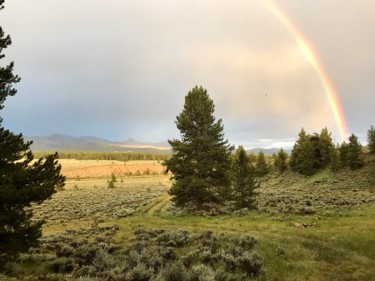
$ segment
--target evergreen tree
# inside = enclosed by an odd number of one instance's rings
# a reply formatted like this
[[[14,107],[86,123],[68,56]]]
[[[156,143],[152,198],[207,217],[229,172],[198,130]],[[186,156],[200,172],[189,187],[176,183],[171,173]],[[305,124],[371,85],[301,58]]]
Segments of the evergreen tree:
[[[261,177],[265,175],[269,172],[269,168],[266,161],[264,152],[261,150],[258,154],[257,160],[256,163],[256,171],[257,175]]]
[[[16,135],[1,126],[2,120],[0,116],[0,242],[0,270],[8,260],[9,262],[21,252],[28,250],[30,246],[35,246],[41,234],[42,221],[38,221],[32,220],[32,212],[30,208],[31,203],[39,204],[48,198],[55,192],[57,187],[62,187],[64,184],[64,177],[60,175],[61,166],[57,162],[58,154],[51,155],[33,162],[34,158],[30,148],[31,142],[25,142],[22,135]],[[13,88],[13,84],[21,81],[18,76],[13,74],[13,69],[14,65],[12,61],[9,65],[0,68],[0,109],[3,109],[3,104],[7,97],[15,95],[17,91]],[[0,59],[4,58],[3,50],[11,44],[11,40],[9,36],[5,36],[2,28],[0,26]],[[0,9],[2,9],[4,0],[0,0]]]
[[[312,175],[317,171],[326,167],[330,163],[331,159],[331,151],[333,146],[331,135],[325,127],[321,132],[321,134],[314,133],[313,135],[307,135],[303,128],[302,128],[298,139],[293,148],[290,161],[290,165],[293,170],[305,175]]]
[[[325,168],[331,161],[331,154],[332,150],[335,147],[332,139],[331,134],[326,127],[324,128],[323,128],[319,136],[319,147],[321,152],[320,153],[321,158],[319,159],[320,167],[318,168]]]
[[[233,149],[224,138],[222,119],[216,121],[214,114],[214,105],[213,100],[209,98],[207,91],[201,87],[195,86],[186,96],[183,110],[177,117],[176,123],[181,135],[181,140],[174,139],[168,141],[172,148],[172,157],[165,161],[165,165],[173,174],[174,182],[170,190],[170,195],[177,206],[186,206],[193,203],[197,210],[201,210],[206,203],[220,203],[230,198],[231,192],[230,167],[231,167],[230,155]]]
[[[353,170],[357,169],[362,167],[364,163],[362,156],[362,147],[358,140],[358,139],[353,133],[349,138],[349,143],[343,142],[339,149],[340,153],[339,157],[340,159],[340,163],[342,167],[348,166]]]
[[[257,160],[257,157],[253,151],[251,151],[248,155],[249,160],[251,164],[255,164]]]
[[[330,167],[333,172],[337,172],[339,170],[340,164],[339,155],[338,150],[339,152],[338,144],[336,149],[334,146],[331,150],[331,157],[330,155],[331,160]]]
[[[362,154],[362,146],[358,140],[357,135],[356,137],[353,133],[349,138],[348,151],[348,164],[351,169],[354,170],[362,167],[364,163],[363,161]]]
[[[310,135],[306,134],[305,130],[302,128],[298,139],[293,147],[290,160],[290,165],[293,171],[297,172],[304,175],[313,175],[316,171],[315,163],[316,155],[316,151],[314,143],[316,141]]]
[[[370,153],[375,154],[375,129],[372,125],[369,131],[368,129],[367,137],[368,143],[368,145]]]
[[[253,166],[250,162],[245,150],[241,145],[236,152],[232,167],[234,194],[234,199],[236,203],[237,208],[255,208],[255,198],[257,193],[254,191],[259,187],[259,183],[255,180],[255,170]]]
[[[302,148],[303,143],[308,139],[308,137],[303,127],[298,135],[298,138],[293,147],[290,158],[290,165],[293,171],[297,171],[299,170],[300,162],[301,162],[300,155],[299,155]]]
[[[339,148],[339,162],[341,167],[344,167],[349,165],[349,148],[348,144],[344,141]]]
[[[287,166],[288,154],[281,148],[275,158],[274,165],[277,170],[282,173],[287,169],[288,165]]]

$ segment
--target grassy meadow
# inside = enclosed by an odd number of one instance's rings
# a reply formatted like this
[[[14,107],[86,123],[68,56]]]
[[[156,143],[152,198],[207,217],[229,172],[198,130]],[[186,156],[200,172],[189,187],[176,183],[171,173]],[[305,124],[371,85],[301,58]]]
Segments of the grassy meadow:
[[[60,190],[49,200],[40,205],[33,206],[35,218],[46,220],[40,246],[21,256],[20,261],[9,266],[9,277],[0,276],[3,280],[147,280],[154,268],[160,268],[165,260],[173,260],[172,267],[161,270],[161,281],[167,270],[181,271],[181,263],[192,267],[197,280],[231,280],[223,271],[220,279],[212,272],[211,267],[226,270],[231,269],[229,260],[230,244],[247,245],[244,241],[252,237],[257,240],[248,248],[254,263],[261,263],[261,273],[253,276],[257,280],[375,280],[375,182],[369,177],[375,166],[375,160],[369,156],[368,165],[357,171],[343,170],[336,173],[325,170],[311,177],[303,177],[287,171],[283,174],[273,172],[261,179],[261,186],[258,197],[258,210],[233,212],[229,209],[222,214],[210,213],[199,215],[190,215],[175,209],[167,192],[171,184],[168,175],[163,174],[163,168],[158,161],[124,161],[62,159],[63,172],[69,175],[64,190]],[[111,173],[116,174],[115,188],[107,188]],[[131,166],[132,171],[140,171],[130,173],[123,166]],[[242,280],[251,279],[250,271]],[[202,265],[196,265],[194,260],[202,260]],[[128,268],[133,262],[135,267]],[[157,259],[158,254],[162,260]]]

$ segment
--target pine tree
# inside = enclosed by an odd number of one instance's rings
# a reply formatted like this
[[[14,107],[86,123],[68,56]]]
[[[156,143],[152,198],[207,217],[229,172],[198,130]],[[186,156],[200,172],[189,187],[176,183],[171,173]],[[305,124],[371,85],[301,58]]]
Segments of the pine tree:
[[[338,171],[340,167],[339,154],[339,149],[338,144],[336,148],[335,147],[331,148],[331,157],[330,155],[331,160],[330,167],[333,172],[337,172]]]
[[[298,133],[298,138],[293,147],[290,158],[290,165],[293,171],[299,171],[299,168],[301,160],[299,154],[303,144],[308,138],[308,137],[304,128],[301,128],[301,130],[299,134]]]
[[[22,134],[16,135],[1,126],[2,120],[0,116],[0,232],[0,269],[4,266],[7,261],[10,261],[20,253],[29,249],[29,247],[37,245],[38,238],[41,236],[41,230],[42,222],[32,220],[32,212],[30,208],[31,203],[40,204],[54,193],[58,187],[63,187],[65,178],[60,173],[61,167],[57,162],[58,154],[50,155],[45,158],[34,161],[34,157],[30,149],[31,142],[25,142],[23,138]],[[0,68],[0,111],[4,106],[3,104],[8,96],[14,96],[17,91],[13,88],[13,84],[21,81],[18,76],[13,74],[14,63],[12,62],[8,65]],[[11,40],[9,36],[5,36],[2,28],[0,26],[0,59],[4,58],[3,50],[11,44]],[[0,9],[2,9],[4,0],[0,0]]]
[[[339,162],[341,167],[344,167],[349,165],[349,148],[348,144],[344,141],[339,148]]]
[[[370,153],[375,154],[375,129],[372,125],[369,131],[368,129],[367,137],[368,143],[368,145]]]
[[[287,162],[288,158],[288,154],[281,148],[275,158],[274,165],[277,170],[282,173],[286,170],[288,166]]]
[[[364,163],[362,155],[362,147],[357,137],[353,134],[349,137],[349,143],[343,142],[339,149],[340,155],[339,154],[340,162],[341,166],[344,167],[348,166],[349,168],[353,170],[360,168],[364,165]]]
[[[230,166],[231,168],[230,155],[233,149],[224,138],[222,119],[216,120],[214,116],[214,105],[213,100],[209,98],[207,91],[201,87],[195,86],[186,96],[183,110],[177,117],[176,123],[181,135],[181,140],[174,139],[168,141],[172,148],[172,157],[165,161],[165,165],[173,174],[174,182],[170,190],[170,195],[177,206],[186,206],[193,203],[197,210],[201,210],[206,203],[219,203],[229,199],[231,193]]]
[[[323,128],[319,136],[319,145],[321,152],[320,151],[321,157],[320,161],[319,159],[320,167],[318,168],[325,168],[331,161],[331,154],[332,150],[335,147],[332,139],[331,134],[328,130],[326,126],[325,128]]]
[[[261,150],[258,154],[257,160],[256,163],[256,171],[257,175],[261,177],[265,175],[269,172],[269,168],[266,161],[264,152]]]
[[[241,145],[236,152],[232,167],[234,196],[235,203],[237,208],[250,208],[250,209],[255,207],[255,198],[257,194],[255,190],[259,187],[259,183],[255,180],[255,170],[253,166],[250,162],[245,150]]]
[[[290,161],[290,165],[293,171],[299,172],[304,175],[312,175],[317,171],[326,167],[331,161],[331,151],[334,146],[331,137],[331,133],[329,133],[327,128],[322,129],[320,134],[315,133],[311,135],[307,134],[306,133],[303,128],[299,134],[299,138],[295,144],[293,148]]]
[[[358,140],[357,135],[356,137],[353,133],[349,138],[348,151],[348,163],[349,167],[353,170],[360,168],[363,166],[364,162],[362,158],[362,146]]]
[[[306,134],[305,130],[302,128],[298,139],[293,147],[290,160],[290,165],[293,171],[297,172],[304,175],[313,175],[316,171],[316,166],[315,168],[316,163],[315,158],[316,160],[316,151],[314,143],[316,141],[310,135]]]

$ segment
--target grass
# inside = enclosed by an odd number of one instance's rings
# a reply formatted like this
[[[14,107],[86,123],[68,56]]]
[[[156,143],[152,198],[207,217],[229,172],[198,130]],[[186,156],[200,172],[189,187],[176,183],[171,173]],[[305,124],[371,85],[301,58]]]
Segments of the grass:
[[[369,166],[358,171],[345,170],[334,174],[327,170],[318,173],[311,177],[304,177],[288,172],[282,174],[272,173],[263,179],[259,197],[259,211],[251,211],[243,215],[238,214],[210,216],[197,216],[185,214],[174,214],[168,211],[171,204],[167,191],[170,185],[168,176],[125,177],[121,183],[118,177],[115,189],[107,189],[107,178],[97,179],[69,179],[64,191],[60,191],[50,200],[34,208],[37,218],[46,219],[47,223],[43,228],[44,239],[57,235],[69,235],[68,231],[79,231],[71,235],[77,235],[85,229],[91,230],[98,226],[103,228],[118,225],[120,229],[113,234],[116,242],[125,247],[135,240],[134,230],[142,226],[147,229],[185,230],[198,234],[210,230],[218,235],[223,234],[229,237],[239,237],[245,234],[256,237],[258,241],[255,249],[263,259],[267,280],[375,280],[375,182],[368,177],[374,166]],[[82,165],[86,167],[91,164],[82,160]],[[131,209],[131,215],[122,216],[117,214],[126,214]],[[313,212],[301,213],[301,210],[314,210]],[[300,227],[305,222],[309,227]]]
[[[145,228],[162,228],[170,230],[185,229],[193,233],[198,233],[211,230],[215,233],[224,233],[230,236],[239,236],[243,234],[249,234],[254,236],[260,241],[256,249],[264,259],[264,264],[268,280],[375,280],[375,226],[374,221],[375,207],[367,207],[360,211],[350,211],[347,217],[328,217],[318,221],[314,227],[303,228],[294,226],[294,222],[305,222],[314,221],[313,217],[300,216],[296,215],[287,216],[284,221],[277,221],[274,216],[270,216],[253,212],[245,216],[222,216],[210,217],[184,216],[176,217],[166,214],[160,215],[155,212],[152,216],[151,211],[163,201],[157,200],[155,205],[145,212],[140,212],[129,218],[115,221],[121,226],[121,232],[118,233],[116,238],[124,243],[128,243],[134,229],[142,224]]]

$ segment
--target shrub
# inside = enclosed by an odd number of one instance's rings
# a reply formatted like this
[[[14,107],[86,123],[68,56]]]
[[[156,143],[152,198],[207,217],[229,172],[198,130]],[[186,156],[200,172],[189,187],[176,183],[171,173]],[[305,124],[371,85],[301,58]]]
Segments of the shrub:
[[[171,263],[173,264],[169,264],[161,270],[159,274],[156,279],[156,280],[161,281],[190,281],[191,279],[191,275],[180,261],[176,262]]]
[[[248,235],[243,235],[245,236],[241,236],[238,240],[238,245],[244,250],[248,250],[248,251],[252,250],[254,246],[257,242],[256,238]]]
[[[59,257],[68,257],[73,255],[74,253],[74,247],[73,249],[70,245],[64,244],[62,244],[58,246],[56,250],[56,256]]]
[[[238,263],[238,267],[249,276],[253,277],[259,275],[260,272],[262,267],[263,262],[260,256],[255,252],[250,252],[246,251],[237,259]]]
[[[213,270],[211,267],[204,265],[195,265],[197,266],[193,266],[191,270],[191,280],[194,281],[214,281],[215,279],[215,275]]]
[[[153,270],[148,268],[143,264],[139,264],[127,273],[125,277],[125,280],[138,281],[146,281],[150,280],[153,275]]]
[[[64,258],[59,258],[50,262],[47,264],[47,268],[54,273],[69,273],[73,271],[76,266],[75,262],[74,264],[74,259],[70,258],[62,257]]]

